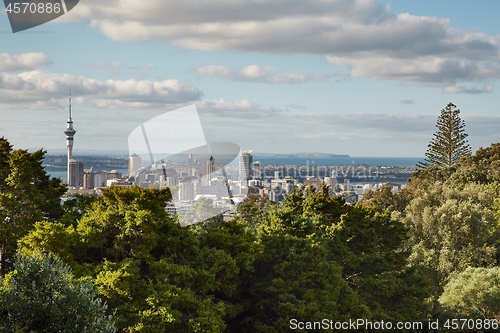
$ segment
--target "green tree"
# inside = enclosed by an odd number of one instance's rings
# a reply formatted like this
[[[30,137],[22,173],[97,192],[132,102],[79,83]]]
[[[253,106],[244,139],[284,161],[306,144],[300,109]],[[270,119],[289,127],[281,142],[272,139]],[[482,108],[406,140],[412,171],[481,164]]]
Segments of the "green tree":
[[[474,268],[470,267],[449,281],[444,288],[444,291],[439,300],[444,308],[455,318],[460,317],[472,318],[495,319],[500,320],[500,268],[496,267],[490,268]]]
[[[253,283],[249,289],[248,297],[252,300],[252,305],[240,318],[240,330],[244,332],[285,332],[290,330],[290,320],[295,318],[301,321],[320,321],[325,318],[335,321],[347,321],[353,318],[371,318],[371,312],[356,292],[352,290],[342,276],[342,267],[337,263],[328,259],[328,248],[317,240],[282,234],[262,236],[262,242],[265,248],[263,254],[257,259]]]
[[[380,214],[374,209],[361,206],[348,206],[341,198],[334,196],[327,187],[323,186],[318,192],[311,187],[295,189],[279,207],[270,208],[259,228],[261,237],[276,236],[315,240],[327,249],[326,258],[331,265],[339,264],[342,268],[342,277],[361,298],[370,311],[372,317],[378,320],[409,320],[424,316],[426,308],[425,299],[428,295],[426,281],[417,275],[415,269],[406,268],[408,253],[402,250],[407,233],[407,229],[401,221],[393,220],[386,214]]]
[[[64,219],[64,224],[45,221],[36,224],[34,229],[18,242],[23,252],[48,251],[61,256],[79,276],[92,276],[100,295],[104,296],[112,310],[116,310],[115,325],[121,332],[221,332],[225,328],[224,318],[228,300],[239,286],[238,278],[240,262],[234,258],[230,252],[213,246],[200,246],[200,236],[188,227],[181,227],[178,221],[166,213],[165,207],[171,196],[169,189],[153,190],[136,187],[128,189],[113,187],[103,191],[103,196],[92,202],[81,201],[74,203],[81,216],[74,216],[72,209]],[[70,223],[69,218],[77,218],[76,223]],[[220,239],[231,238],[228,234]]]
[[[417,168],[424,169],[430,166],[434,166],[439,168],[451,166],[464,156],[470,152],[470,147],[466,139],[468,135],[464,131],[465,123],[460,117],[460,111],[454,104],[449,103],[445,108],[441,110],[441,114],[438,118],[436,126],[437,130],[428,146],[426,154],[426,158],[424,162],[418,162]]]
[[[111,316],[106,315],[107,306],[97,296],[97,292],[90,280],[76,280],[73,276],[70,268],[55,256],[38,253],[31,256],[17,255],[14,265],[14,270],[0,280],[0,332],[85,332],[100,333],[115,332]]]
[[[468,155],[461,159],[459,163],[458,168],[454,174],[449,177],[448,182],[464,184],[473,182],[485,184],[495,182],[500,182],[500,143],[494,143],[490,146],[485,148],[482,147],[477,150],[474,155]]]
[[[444,285],[449,281],[450,277],[463,271],[469,266],[478,267],[490,267],[497,264],[497,241],[500,237],[498,224],[493,213],[494,202],[500,193],[498,184],[482,184],[470,183],[463,186],[438,183],[427,189],[416,191],[414,197],[407,207],[404,221],[410,229],[410,238],[408,243],[411,251],[410,263],[428,277],[431,284],[434,300],[442,293]]]
[[[404,212],[405,209],[412,197],[412,192],[408,189],[403,189],[397,193],[392,193],[392,186],[387,184],[374,190],[371,190],[364,194],[361,200],[359,200],[359,203],[368,206],[374,207],[378,212],[382,213],[386,211],[390,213],[393,212]]]
[[[17,241],[29,231],[35,222],[44,220],[53,221],[62,216],[63,212],[60,203],[60,196],[66,191],[66,187],[62,184],[60,178],[52,178],[47,175],[42,165],[43,159],[46,152],[40,149],[30,154],[27,150],[13,150],[9,142],[3,136],[0,140],[0,273],[6,273],[10,268],[17,245]]]

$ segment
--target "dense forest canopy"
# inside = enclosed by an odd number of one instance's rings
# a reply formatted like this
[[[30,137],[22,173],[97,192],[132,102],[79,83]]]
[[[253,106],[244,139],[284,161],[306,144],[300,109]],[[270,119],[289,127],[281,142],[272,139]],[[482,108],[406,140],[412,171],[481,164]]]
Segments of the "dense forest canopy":
[[[348,205],[328,188],[297,187],[280,205],[251,194],[238,208],[237,218],[225,222],[221,216],[187,227],[181,227],[176,215],[168,215],[164,207],[171,198],[170,190],[113,187],[103,190],[101,198],[79,196],[60,205],[59,200],[65,189],[60,180],[48,177],[41,164],[45,151],[30,152],[14,149],[3,137],[0,141],[0,259],[1,269],[0,298],[0,332],[45,332],[48,327],[71,327],[63,325],[90,325],[87,332],[279,332],[290,331],[290,320],[307,321],[363,319],[388,322],[425,321],[450,318],[500,319],[499,261],[500,257],[500,143],[493,144],[472,154],[466,152],[450,165],[429,164],[415,173],[404,190],[393,194],[389,186],[367,193],[356,205]],[[35,280],[36,296],[23,286]],[[86,315],[75,316],[75,308],[81,309]],[[31,308],[29,316],[18,309]],[[50,281],[57,281],[57,290]]]

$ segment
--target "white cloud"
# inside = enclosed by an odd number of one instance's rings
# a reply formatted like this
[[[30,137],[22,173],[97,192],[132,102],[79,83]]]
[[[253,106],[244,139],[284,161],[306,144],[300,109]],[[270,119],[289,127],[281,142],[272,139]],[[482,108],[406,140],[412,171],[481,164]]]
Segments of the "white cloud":
[[[0,56],[0,72],[13,72],[23,70],[28,70],[47,65],[51,64],[52,62],[47,56],[42,53],[28,53],[17,55],[11,55],[3,52]]]
[[[259,104],[248,100],[243,100],[235,102],[231,102],[222,99],[218,100],[206,100],[196,103],[196,106],[201,116],[235,119],[264,119],[268,120],[273,117],[281,115],[284,111],[282,109],[266,105]]]
[[[443,92],[447,94],[456,94],[460,93],[473,94],[479,94],[490,93],[493,91],[493,87],[491,84],[487,84],[482,87],[483,88],[471,87],[466,87],[462,85],[458,85],[448,86],[444,88],[443,87]]]
[[[128,0],[88,0],[66,15],[66,20],[88,20],[93,27],[112,39],[134,41],[163,40],[182,47],[199,50],[222,50],[290,54],[320,54],[325,56],[329,64],[350,68],[350,77],[367,77],[379,80],[396,80],[409,84],[430,85],[443,87],[465,82],[500,78],[500,55],[498,49],[500,37],[453,27],[448,19],[426,16],[416,16],[405,13],[397,15],[391,11],[390,7],[375,0],[258,0],[222,0],[203,2],[194,0],[176,1],[150,0],[146,2],[136,2]],[[215,75],[232,77],[243,80],[253,80],[239,70],[220,68]],[[259,78],[265,81],[277,82],[294,80],[295,78],[274,76],[268,73]]]
[[[50,108],[56,108],[66,104],[68,89],[71,85],[73,95],[83,97],[84,102],[95,107],[110,108],[135,108],[158,107],[194,102],[200,100],[202,93],[197,87],[174,80],[155,81],[147,80],[98,80],[70,74],[54,73],[38,70],[15,74],[9,73],[0,73],[0,108],[4,109],[15,108],[45,109]]]
[[[197,68],[196,71],[199,75],[206,76],[214,76],[219,78],[238,81],[268,83],[285,84],[292,84],[303,83],[311,81],[324,81],[328,79],[328,75],[322,74],[294,73],[293,72],[277,73],[273,73],[277,69],[275,67],[267,66],[249,65],[240,69],[236,69],[222,65],[208,65]]]

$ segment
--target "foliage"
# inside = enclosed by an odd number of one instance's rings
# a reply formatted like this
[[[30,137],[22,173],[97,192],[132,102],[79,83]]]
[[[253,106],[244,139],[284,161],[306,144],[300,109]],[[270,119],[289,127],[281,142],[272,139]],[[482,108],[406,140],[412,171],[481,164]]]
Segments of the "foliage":
[[[222,209],[218,207],[214,207],[212,199],[200,198],[193,203],[188,211],[178,215],[179,222],[182,226],[186,226],[201,222],[210,219],[215,219],[220,218],[221,214],[223,213]]]
[[[447,182],[460,184],[473,183],[471,182],[485,184],[495,182],[500,182],[500,143],[494,143],[489,147],[483,148],[479,148],[474,155],[468,155],[463,157],[460,161],[458,170],[450,178]]]
[[[392,193],[392,186],[385,183],[384,185],[374,190],[371,190],[364,194],[362,198],[359,202],[361,204],[372,207],[381,213],[388,212],[388,213],[395,212],[403,212],[405,208],[409,202],[412,198],[412,194],[411,190],[405,189],[400,190],[398,193]]]
[[[0,274],[7,272],[12,263],[17,244],[17,240],[26,234],[32,227],[35,222],[45,220],[53,221],[60,217],[63,212],[60,206],[60,196],[67,190],[59,178],[50,178],[43,169],[42,162],[46,151],[40,150],[30,153],[26,150],[13,150],[9,142],[3,136],[0,140]]]
[[[495,315],[493,267],[500,261],[500,143],[479,149],[474,155],[466,155],[450,166],[433,164],[414,173],[406,189],[394,195],[388,185],[370,192],[356,205],[348,205],[325,186],[316,191],[313,187],[295,188],[279,206],[252,194],[237,208],[238,217],[229,222],[219,216],[182,228],[177,217],[166,214],[165,205],[171,198],[169,190],[109,188],[98,198],[78,196],[59,207],[57,180],[47,187],[33,188],[37,180],[24,181],[31,174],[41,174],[39,166],[41,154],[34,156],[24,151],[14,153],[6,140],[0,140],[6,158],[0,159],[0,170],[6,178],[0,178],[0,219],[17,222],[1,230],[4,248],[13,253],[16,241],[22,254],[37,256],[40,251],[53,253],[70,266],[77,277],[93,278],[99,294],[109,303],[108,315],[116,310],[115,324],[120,332],[170,331],[175,332],[279,332],[289,330],[289,319],[307,320],[363,318],[388,321],[411,321],[428,319],[443,307],[446,315],[474,316],[473,309],[481,307],[491,315]],[[194,215],[212,214],[211,201],[200,200],[193,208]],[[455,308],[451,305],[454,295],[462,301]],[[484,268],[470,273],[469,266]],[[32,170],[20,170],[16,163]],[[484,284],[478,284],[482,275],[486,279]],[[471,288],[460,289],[460,283]]]
[[[419,315],[423,315],[425,305],[423,301],[428,295],[425,285],[426,281],[419,278],[414,270],[406,268],[407,253],[401,250],[407,230],[402,223],[374,210],[360,206],[348,206],[340,198],[333,196],[327,187],[323,186],[319,191],[309,188],[295,189],[279,207],[271,208],[259,229],[262,236],[291,236],[299,238],[314,239],[328,249],[326,258],[331,262],[340,264],[342,268],[342,276],[352,289],[358,293],[366,303],[373,317],[382,320],[414,319]],[[394,307],[394,300],[401,296],[402,291],[409,303],[407,308]],[[415,311],[405,312],[411,308]]]
[[[495,319],[500,320],[500,268],[496,267],[490,268],[475,268],[469,267],[448,282],[444,288],[444,292],[439,299],[445,309],[449,311],[455,318],[460,317],[472,318]]]
[[[410,257],[410,262],[417,267],[422,267],[422,273],[429,277],[433,291],[434,297],[438,297],[451,276],[464,270],[469,266],[480,267],[489,267],[497,264],[497,247],[496,243],[499,238],[498,224],[492,213],[495,198],[500,194],[500,187],[496,184],[485,185],[472,183],[463,186],[455,186],[448,184],[437,183],[426,190],[418,190],[406,209],[405,221],[410,230],[410,239],[409,243],[412,253]]]
[[[247,319],[252,321],[252,328],[244,331],[275,332],[289,331],[289,320],[294,318],[304,321],[321,321],[324,317],[334,321],[347,321],[351,318],[367,318],[371,316],[368,308],[342,277],[340,265],[328,259],[328,249],[320,243],[310,238],[303,238],[287,235],[272,235],[262,237],[262,242],[265,247],[263,254],[256,262],[255,278],[250,291],[252,306],[245,314]]]
[[[149,332],[155,331],[190,332],[221,332],[225,326],[223,318],[229,306],[225,298],[230,298],[238,288],[241,263],[232,256],[230,249],[200,246],[199,236],[189,228],[183,227],[165,212],[166,202],[171,199],[169,190],[152,190],[135,187],[128,189],[113,187],[102,191],[104,196],[88,204],[82,201],[82,206],[76,208],[82,213],[75,223],[63,223],[41,222],[35,225],[35,229],[19,242],[21,249],[26,252],[39,251],[48,251],[62,256],[80,275],[93,277],[100,294],[104,296],[112,309],[116,310],[116,326],[123,331]],[[231,232],[238,232],[236,228],[228,231],[227,239],[231,237]],[[246,260],[243,254],[236,253],[242,261]],[[71,209],[68,216],[74,216]],[[57,234],[57,240],[52,239]]]
[[[428,146],[426,153],[426,158],[424,162],[419,162],[418,167],[424,169],[430,166],[434,166],[438,168],[449,167],[458,161],[461,157],[470,153],[470,147],[466,139],[468,135],[464,131],[465,123],[460,117],[460,111],[454,104],[449,103],[445,108],[441,110],[441,114],[438,118],[436,126],[438,129]]]
[[[105,314],[107,307],[98,297],[91,280],[76,280],[73,276],[70,268],[59,259],[51,255],[44,255],[38,253],[31,256],[17,255],[13,270],[0,280],[0,332],[93,332],[98,333],[115,332],[111,316]]]

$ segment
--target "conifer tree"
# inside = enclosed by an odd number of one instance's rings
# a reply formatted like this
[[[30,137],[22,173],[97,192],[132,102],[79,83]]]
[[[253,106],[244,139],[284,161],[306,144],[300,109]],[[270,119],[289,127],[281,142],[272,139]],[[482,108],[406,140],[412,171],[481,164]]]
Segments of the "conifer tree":
[[[421,169],[425,169],[431,166],[439,168],[448,167],[455,163],[463,156],[471,151],[470,147],[466,139],[468,135],[464,131],[465,123],[460,117],[460,111],[453,103],[448,103],[444,110],[442,109],[436,125],[438,129],[428,146],[425,161],[417,163],[417,168]]]

